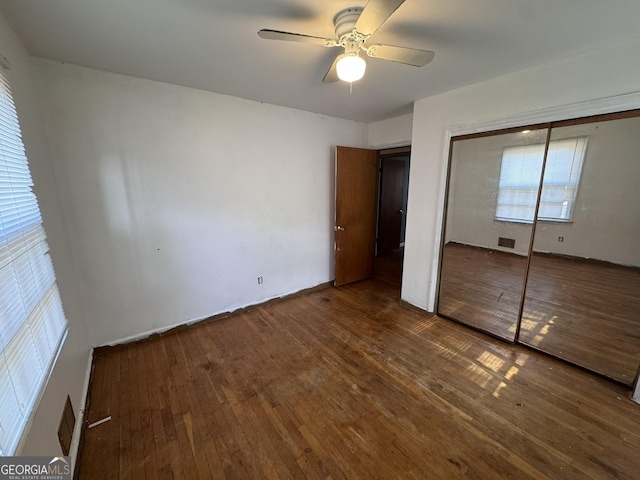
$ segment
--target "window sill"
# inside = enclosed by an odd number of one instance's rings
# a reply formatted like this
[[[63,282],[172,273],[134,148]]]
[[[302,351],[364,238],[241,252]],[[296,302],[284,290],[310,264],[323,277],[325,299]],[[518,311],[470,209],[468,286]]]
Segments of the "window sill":
[[[551,224],[556,224],[571,225],[574,223],[573,220],[549,219],[538,219],[538,223]],[[515,219],[494,218],[494,222],[507,223],[513,223],[527,225],[531,225],[534,223],[531,221]]]

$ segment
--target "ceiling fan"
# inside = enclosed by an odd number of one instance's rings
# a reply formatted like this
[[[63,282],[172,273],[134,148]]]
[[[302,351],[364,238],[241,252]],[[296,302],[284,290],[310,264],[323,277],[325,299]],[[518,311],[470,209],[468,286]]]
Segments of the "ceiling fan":
[[[435,52],[405,47],[379,44],[367,45],[368,40],[378,29],[397,9],[406,0],[369,0],[364,8],[356,7],[348,8],[341,11],[334,17],[336,39],[326,38],[268,29],[259,30],[258,34],[262,39],[291,41],[329,47],[344,47],[344,53],[337,56],[323,79],[323,82],[334,82],[341,80],[348,82],[354,82],[362,78],[366,69],[366,61],[360,57],[360,50],[364,51],[370,57],[421,67],[430,62],[434,58]]]

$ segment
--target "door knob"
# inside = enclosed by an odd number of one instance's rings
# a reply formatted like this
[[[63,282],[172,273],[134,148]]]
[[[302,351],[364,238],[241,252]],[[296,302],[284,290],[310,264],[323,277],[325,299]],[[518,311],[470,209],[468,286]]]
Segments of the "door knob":
[[[335,231],[344,231],[344,227],[340,226],[336,226],[335,229]]]
[[[397,212],[401,214],[405,212],[401,209]]]

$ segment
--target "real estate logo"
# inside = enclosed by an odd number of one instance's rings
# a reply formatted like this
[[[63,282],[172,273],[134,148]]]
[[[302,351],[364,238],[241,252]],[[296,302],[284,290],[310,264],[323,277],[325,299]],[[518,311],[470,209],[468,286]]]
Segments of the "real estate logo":
[[[14,456],[12,457],[0,457],[0,480],[71,480],[71,472],[70,457],[54,457]]]

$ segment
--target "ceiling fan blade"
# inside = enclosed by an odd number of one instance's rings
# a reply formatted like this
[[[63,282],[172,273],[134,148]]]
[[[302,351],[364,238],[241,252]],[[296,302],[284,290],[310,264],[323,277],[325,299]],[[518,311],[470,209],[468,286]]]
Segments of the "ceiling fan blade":
[[[405,0],[369,0],[357,21],[354,29],[361,34],[367,36],[371,35],[396,11],[399,6],[403,4]]]
[[[335,59],[331,66],[325,75],[324,79],[323,77],[323,82],[327,83],[331,83],[339,81],[339,79],[337,73],[337,63],[339,59],[340,59],[342,55],[338,55]]]
[[[281,31],[267,29],[263,29],[258,32],[258,34],[261,38],[271,40],[279,40],[288,41],[311,44],[328,47],[338,46],[338,44],[335,40],[326,38]]]
[[[425,65],[431,61],[434,57],[435,53],[431,51],[388,45],[375,44],[366,48],[368,56],[415,66],[420,67]]]

